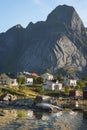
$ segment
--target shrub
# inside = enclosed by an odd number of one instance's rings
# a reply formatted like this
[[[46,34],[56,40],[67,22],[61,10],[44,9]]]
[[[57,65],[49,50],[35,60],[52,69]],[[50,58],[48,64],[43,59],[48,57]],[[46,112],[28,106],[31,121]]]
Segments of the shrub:
[[[19,90],[22,92],[27,90],[27,89],[26,85],[19,85]]]

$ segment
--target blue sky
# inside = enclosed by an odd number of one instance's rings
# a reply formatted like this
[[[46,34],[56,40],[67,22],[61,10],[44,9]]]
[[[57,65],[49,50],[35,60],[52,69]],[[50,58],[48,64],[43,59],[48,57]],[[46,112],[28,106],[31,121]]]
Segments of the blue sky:
[[[40,21],[45,21],[47,17],[47,16],[56,6],[66,4],[74,7],[78,13],[82,20],[85,26],[87,27],[87,0],[0,0],[0,33],[3,32],[7,31],[10,28],[18,24],[20,24],[24,27],[26,27],[31,21],[35,23],[35,22]]]

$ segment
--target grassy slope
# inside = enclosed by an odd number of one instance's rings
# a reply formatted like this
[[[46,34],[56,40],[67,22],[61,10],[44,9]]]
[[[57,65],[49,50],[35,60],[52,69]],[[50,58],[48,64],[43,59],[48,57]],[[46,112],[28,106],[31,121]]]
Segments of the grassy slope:
[[[29,88],[26,87],[23,89],[24,88],[20,89],[17,87],[0,87],[0,96],[4,94],[5,93],[9,93],[13,95],[20,96],[22,96],[26,98],[27,97],[36,97],[36,96],[38,93],[34,91],[29,89]]]

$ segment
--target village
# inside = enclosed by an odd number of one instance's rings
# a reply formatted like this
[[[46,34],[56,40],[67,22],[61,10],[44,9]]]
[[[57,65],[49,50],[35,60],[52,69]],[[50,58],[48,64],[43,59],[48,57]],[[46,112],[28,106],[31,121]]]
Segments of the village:
[[[87,78],[81,79],[78,78],[69,74],[70,75],[62,76],[62,74],[59,74],[55,76],[49,73],[45,73],[41,75],[35,74],[37,73],[31,73],[27,72],[23,71],[25,72],[21,72],[16,75],[9,73],[5,74],[1,74],[0,76],[0,96],[5,93],[2,93],[1,91],[2,89],[1,88],[3,88],[5,92],[5,88],[17,89],[20,88],[21,90],[25,88],[23,88],[25,85],[27,88],[35,91],[37,89],[39,95],[40,94],[44,94],[44,90],[46,92],[51,92],[52,96],[55,97],[55,96],[59,98],[67,98],[65,97],[72,98],[83,99],[87,99]],[[20,87],[21,85],[22,87]],[[26,89],[25,91],[27,91]],[[12,94],[11,92],[10,94]],[[36,89],[35,88],[36,86]],[[47,93],[46,94],[47,96]]]

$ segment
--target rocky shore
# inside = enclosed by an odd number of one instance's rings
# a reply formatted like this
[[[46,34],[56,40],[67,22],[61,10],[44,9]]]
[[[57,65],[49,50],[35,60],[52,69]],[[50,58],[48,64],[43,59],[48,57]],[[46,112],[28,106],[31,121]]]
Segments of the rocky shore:
[[[0,101],[0,108],[17,108],[21,109],[19,108],[24,109],[39,109],[43,110],[43,109],[45,110],[46,109],[47,111],[46,107],[53,108],[51,109],[56,108],[60,107],[58,108],[60,109],[56,109],[59,110],[57,111],[65,109],[78,110],[87,110],[87,101],[85,100],[65,100],[55,99],[51,97],[45,96],[38,96],[34,99],[35,98],[22,99],[18,99],[10,101],[9,100],[5,101]]]

